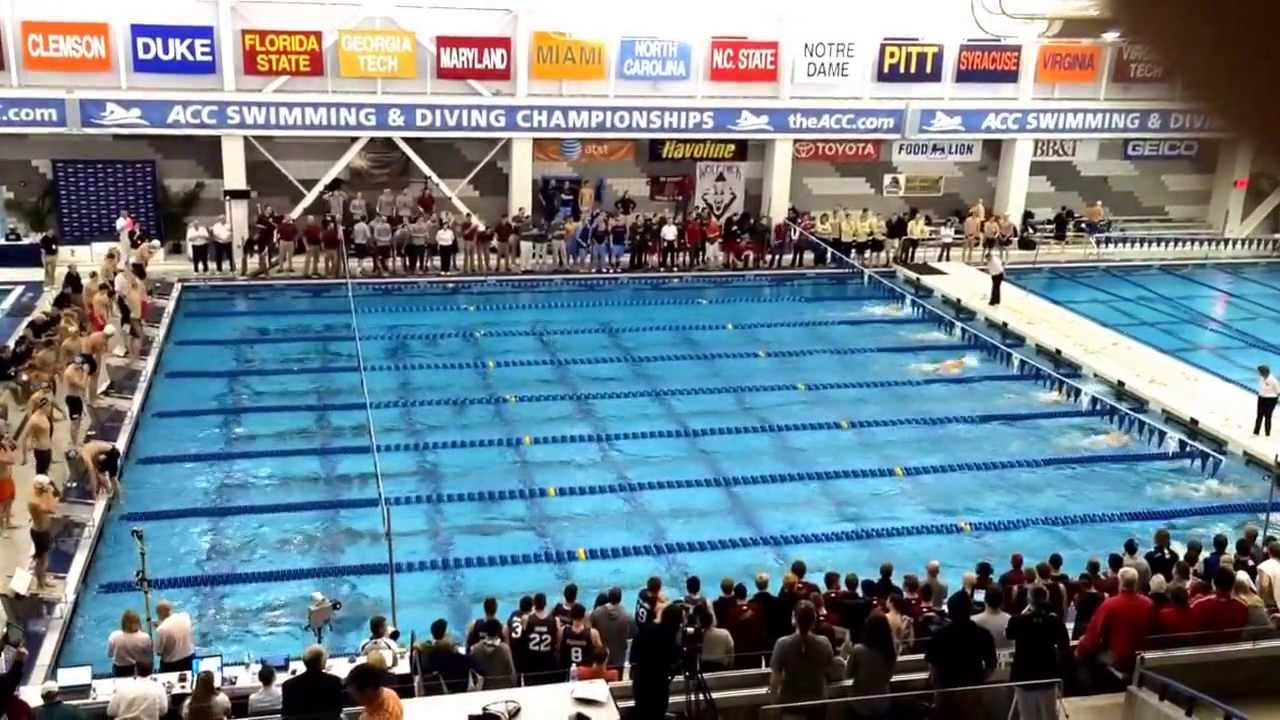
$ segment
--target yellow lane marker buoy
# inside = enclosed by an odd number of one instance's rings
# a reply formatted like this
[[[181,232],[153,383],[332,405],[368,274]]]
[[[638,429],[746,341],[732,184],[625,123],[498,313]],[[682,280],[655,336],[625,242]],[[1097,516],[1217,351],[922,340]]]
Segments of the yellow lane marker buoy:
[[[850,428],[850,423],[846,420],[839,420],[839,425],[842,429],[846,429],[846,430]]]
[[[958,526],[963,532],[968,533],[972,532],[972,529],[970,523],[962,520],[963,521],[959,521]]]
[[[897,466],[894,470],[896,476],[901,477],[905,476],[904,468],[901,466]]]
[[[765,358],[768,356],[767,351],[763,350],[761,350],[757,352],[757,356],[761,358]]]
[[[547,490],[548,497],[555,497],[557,493],[555,486],[549,486]]]
[[[807,389],[806,385],[803,383],[797,383],[796,388],[800,391],[806,391]]]
[[[509,403],[516,403],[518,400],[517,396],[513,394],[507,396],[507,399]]]
[[[577,556],[579,561],[585,561],[587,558],[586,552],[584,548],[578,548],[577,551]]]
[[[733,330],[735,326],[731,323],[726,323],[726,329],[729,330]]]
[[[533,444],[533,440],[531,435],[525,435],[523,438],[524,445],[528,446]]]
[[[486,365],[488,369],[494,369],[496,368],[496,364],[494,361],[490,360],[486,362]]]

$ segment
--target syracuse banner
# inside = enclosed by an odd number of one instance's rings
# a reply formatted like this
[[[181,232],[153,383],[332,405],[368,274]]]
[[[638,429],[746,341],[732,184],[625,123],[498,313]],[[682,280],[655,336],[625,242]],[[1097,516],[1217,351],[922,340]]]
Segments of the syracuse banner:
[[[1176,135],[1218,136],[1227,134],[1227,128],[1217,117],[1203,110],[1184,108],[1128,109],[1120,108],[1061,108],[1038,110],[1026,110],[1014,108],[981,108],[947,109],[924,107],[914,111],[911,136],[936,136],[940,135],[1028,137],[1062,135],[1079,135],[1097,137],[1118,137]]]
[[[243,72],[248,75],[283,76],[324,76],[324,57],[321,31],[261,30],[245,29],[241,32]]]
[[[594,136],[616,137],[620,134],[763,136],[792,135],[818,137],[901,137],[905,120],[902,108],[865,107],[731,107],[722,102],[661,107],[617,105],[585,106],[580,102],[512,104],[498,102],[465,104],[368,101],[209,100],[96,98],[88,96],[78,100],[83,130],[151,132],[245,132],[269,130],[297,133],[519,134],[528,136],[571,137]]]
[[[854,80],[854,63],[855,45],[853,41],[838,40],[820,41],[816,40],[800,42],[800,52],[793,62],[793,81],[806,83],[829,84],[842,84]]]
[[[21,97],[19,98],[0,98],[0,129],[10,131],[23,131],[31,129],[65,129],[68,123],[67,112],[67,101],[65,97],[55,97],[41,98]]]
[[[912,83],[937,82],[941,81],[944,50],[942,44],[911,42],[883,42],[880,47],[877,65],[877,79],[881,82]]]
[[[414,33],[396,30],[338,30],[337,56],[340,76],[352,78],[412,78],[416,76],[416,55],[417,43]]]
[[[652,162],[692,160],[745,161],[748,156],[748,146],[745,141],[729,140],[649,140],[648,158]]]
[[[1040,46],[1036,70],[1036,81],[1042,83],[1087,84],[1097,80],[1102,63],[1102,46],[1094,44],[1050,44]]]
[[[1020,73],[1021,47],[1017,45],[961,44],[957,55],[955,79],[956,83],[1016,83]]]
[[[777,41],[760,41],[726,38],[712,38],[710,48],[710,67],[708,77],[712,82],[777,82],[779,75],[779,46]]]
[[[461,80],[510,80],[512,76],[511,53],[512,42],[510,37],[502,36],[436,36],[436,77],[440,79]]]
[[[558,140],[539,139],[534,141],[533,146],[534,161],[592,161],[625,160],[633,158],[635,151],[635,142],[628,140],[578,140],[574,139]]]
[[[1124,44],[1117,49],[1113,61],[1112,82],[1124,84],[1129,83],[1157,83],[1167,81],[1166,68],[1153,47],[1145,44]]]
[[[112,66],[112,55],[109,24],[95,22],[21,21],[23,67],[29,71],[72,72],[96,72],[109,71]]]
[[[800,140],[793,143],[793,158],[798,161],[823,161],[836,163],[849,162],[874,162],[879,160],[881,143],[877,141],[847,140]]]
[[[692,49],[690,43],[652,38],[623,38],[620,42],[617,75],[618,79],[645,81],[673,81],[688,80],[691,76]]]
[[[531,64],[529,72],[531,79],[560,81],[565,80],[590,81],[607,79],[607,57],[604,41],[579,39],[560,32],[535,31],[531,39]]]
[[[216,74],[217,67],[213,26],[131,24],[131,31],[133,54],[133,71],[140,73],[185,74]]]

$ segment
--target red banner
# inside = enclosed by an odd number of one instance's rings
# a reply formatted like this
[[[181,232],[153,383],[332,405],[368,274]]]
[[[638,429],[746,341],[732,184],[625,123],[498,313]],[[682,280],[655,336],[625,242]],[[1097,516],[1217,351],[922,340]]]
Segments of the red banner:
[[[709,79],[714,82],[777,82],[779,75],[779,45],[777,41],[759,41],[735,39],[714,39],[711,41]]]
[[[798,161],[859,162],[874,162],[880,160],[880,141],[817,141],[797,140],[793,146],[793,158]]]
[[[1112,83],[1158,83],[1168,81],[1166,68],[1154,47],[1144,44],[1125,44],[1116,49],[1113,61]]]
[[[436,77],[440,79],[463,80],[510,80],[512,76],[511,54],[512,44],[510,37],[488,36],[437,36]]]
[[[324,76],[324,55],[321,31],[257,30],[247,29],[241,31],[243,68],[244,75],[290,76]]]

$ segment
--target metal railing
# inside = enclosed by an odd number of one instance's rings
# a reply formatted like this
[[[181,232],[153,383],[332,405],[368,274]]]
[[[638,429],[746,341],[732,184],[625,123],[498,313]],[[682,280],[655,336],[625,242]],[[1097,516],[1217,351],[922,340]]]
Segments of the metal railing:
[[[956,710],[962,707],[968,710],[965,717],[1007,717],[1011,715],[1011,708],[1023,693],[1034,692],[1041,695],[1040,699],[1058,706],[1062,702],[1064,682],[1060,679],[983,684],[950,688],[910,691],[832,698],[802,702],[763,705],[758,713],[761,720],[779,720],[785,717],[827,717],[864,716],[873,717],[890,716],[891,709],[902,709],[906,706],[932,707],[939,717],[954,717]],[[854,715],[859,707],[869,708],[864,712]]]
[[[1134,685],[1139,689],[1146,689],[1155,694],[1160,701],[1173,703],[1183,710],[1187,717],[1206,717],[1200,710],[1206,707],[1216,711],[1215,716],[1219,715],[1225,720],[1248,720],[1248,716],[1235,708],[1152,670],[1140,669],[1135,672]]]

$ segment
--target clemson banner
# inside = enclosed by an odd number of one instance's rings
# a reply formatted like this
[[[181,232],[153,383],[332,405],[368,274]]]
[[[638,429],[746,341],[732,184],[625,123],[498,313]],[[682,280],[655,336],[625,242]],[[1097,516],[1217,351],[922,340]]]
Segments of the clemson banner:
[[[532,35],[530,77],[536,80],[572,80],[587,81],[607,79],[608,68],[605,42],[600,41],[574,38],[564,33],[545,31],[535,31]]]
[[[109,25],[101,22],[25,21],[21,21],[22,55],[24,68],[29,71],[74,72],[98,72],[111,70],[112,64],[112,54]]]

